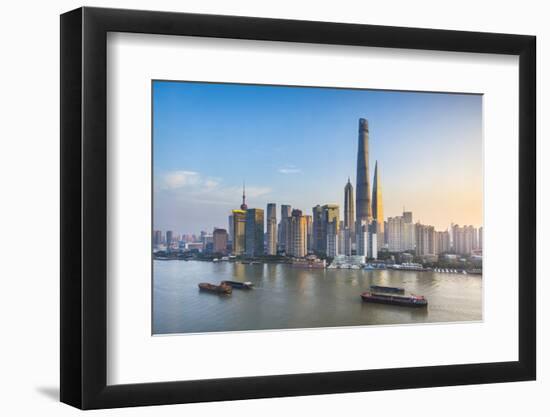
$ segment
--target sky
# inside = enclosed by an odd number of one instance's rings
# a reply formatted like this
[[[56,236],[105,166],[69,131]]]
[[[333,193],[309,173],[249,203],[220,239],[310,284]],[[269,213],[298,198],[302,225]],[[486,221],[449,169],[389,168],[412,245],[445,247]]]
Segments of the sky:
[[[276,203],[279,217],[281,204],[288,204],[311,215],[311,208],[318,204],[340,204],[343,219],[344,187],[349,176],[355,188],[359,117],[369,121],[369,139],[371,188],[376,160],[381,181],[385,217],[401,215],[403,209],[413,212],[413,220],[432,225],[443,231],[452,223],[482,226],[482,95],[370,90],[159,81],[153,81],[153,165],[154,229],[197,234],[202,230],[211,232],[215,226],[227,228],[229,212],[241,204],[242,186],[245,181],[248,208],[265,208],[270,201]]]

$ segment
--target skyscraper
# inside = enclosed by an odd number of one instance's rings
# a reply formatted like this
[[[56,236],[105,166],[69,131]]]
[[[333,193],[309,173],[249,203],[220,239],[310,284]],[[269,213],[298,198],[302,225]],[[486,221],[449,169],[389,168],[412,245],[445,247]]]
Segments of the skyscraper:
[[[155,230],[154,232],[153,239],[153,243],[154,247],[158,247],[162,242],[162,231],[158,230]]]
[[[303,215],[306,219],[307,231],[307,249],[308,253],[313,251],[313,240],[312,235],[313,237],[313,223],[312,216],[310,215]]]
[[[321,253],[324,247],[323,242],[323,210],[320,205],[316,205],[316,206],[312,208],[312,219],[313,223],[312,230],[312,251]]]
[[[368,120],[361,118],[359,122],[358,149],[357,156],[356,195],[356,214],[357,224],[360,225],[363,220],[370,224],[372,217],[370,197],[369,168],[369,135]]]
[[[245,252],[245,243],[246,221],[246,211],[244,210],[237,209],[232,211],[233,226],[232,229],[233,233],[232,237],[232,241],[233,249],[232,248],[233,255],[243,255]]]
[[[339,206],[334,204],[326,204],[322,206],[322,226],[323,246],[321,252],[326,254],[328,256],[334,257],[337,253],[338,249],[337,245],[340,219],[339,214]]]
[[[173,233],[171,230],[167,230],[169,231],[166,231],[166,247],[169,251],[171,249],[171,245],[173,240]]]
[[[384,245],[384,231],[384,216],[383,207],[382,192],[382,188],[380,180],[380,174],[378,168],[378,161],[375,162],[375,167],[372,196],[372,213],[374,224],[374,231],[377,235],[377,248],[381,249]]]
[[[350,230],[354,229],[355,216],[354,197],[354,190],[349,178],[344,190],[345,191],[344,206],[344,228],[350,229]]]
[[[267,250],[267,255],[277,255],[277,230],[276,207],[276,203],[268,203],[267,206],[266,230]]]
[[[227,250],[228,234],[226,230],[219,228],[215,228],[213,232],[213,252],[216,253],[226,254]]]
[[[450,249],[450,236],[449,232],[445,230],[446,231],[436,231],[435,233],[434,246],[434,254],[437,255],[448,252]]]
[[[264,210],[256,208],[246,209],[245,243],[245,252],[247,256],[260,256],[264,254]]]
[[[291,215],[291,206],[283,204],[281,207],[281,220],[278,227],[278,239],[279,249],[283,252],[287,251],[286,245],[287,241],[287,234],[288,236],[290,226],[289,219]]]
[[[412,222],[412,212],[404,212],[403,216],[389,217],[387,220],[387,227],[385,231],[388,235],[387,238],[389,252],[401,252],[415,249],[416,242],[415,235],[415,226]]]
[[[327,221],[326,226],[326,256],[334,258],[339,254],[339,224],[338,220],[334,219],[335,220]]]
[[[436,247],[435,238],[436,238],[434,226],[424,225],[420,223],[416,223],[415,228],[415,247],[416,255],[421,256],[428,255],[432,255],[436,253]]]
[[[287,251],[288,255],[295,257],[305,257],[307,254],[307,221],[306,216],[304,216],[301,210],[293,209],[289,221],[290,227],[287,245],[288,249]]]

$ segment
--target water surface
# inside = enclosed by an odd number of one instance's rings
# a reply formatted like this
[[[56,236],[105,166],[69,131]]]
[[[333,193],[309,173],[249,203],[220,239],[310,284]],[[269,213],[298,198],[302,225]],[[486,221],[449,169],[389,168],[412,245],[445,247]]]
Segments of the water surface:
[[[317,269],[302,269],[283,264],[270,264],[248,265],[230,262],[173,261],[153,261],[153,334],[305,328],[446,322],[477,321],[482,320],[482,277],[477,275],[450,274],[430,272],[412,272],[388,270],[365,271],[361,270]],[[365,303],[360,298],[361,292],[368,290],[370,285],[378,285],[404,287],[406,292],[425,296],[429,303],[428,308],[417,308]],[[234,289],[231,296],[223,296],[199,291],[197,283],[204,282],[218,283],[223,280],[252,281],[256,288],[250,291]]]

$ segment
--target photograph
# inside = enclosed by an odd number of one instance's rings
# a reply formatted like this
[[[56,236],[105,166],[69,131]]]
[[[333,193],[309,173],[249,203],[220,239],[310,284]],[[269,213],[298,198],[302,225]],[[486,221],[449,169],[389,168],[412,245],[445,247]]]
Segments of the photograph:
[[[151,84],[152,114],[152,335],[165,335],[219,332],[327,328],[354,326],[483,322],[483,94],[203,82],[180,80],[153,80]]]

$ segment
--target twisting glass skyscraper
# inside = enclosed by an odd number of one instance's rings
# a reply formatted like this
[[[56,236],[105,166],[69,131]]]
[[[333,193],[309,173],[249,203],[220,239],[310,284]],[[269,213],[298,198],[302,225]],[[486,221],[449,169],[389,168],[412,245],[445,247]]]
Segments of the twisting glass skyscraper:
[[[356,213],[357,225],[360,225],[362,221],[365,221],[368,225],[372,219],[371,203],[370,198],[369,165],[369,135],[368,120],[361,118],[359,122],[358,147],[357,160],[356,191]]]

